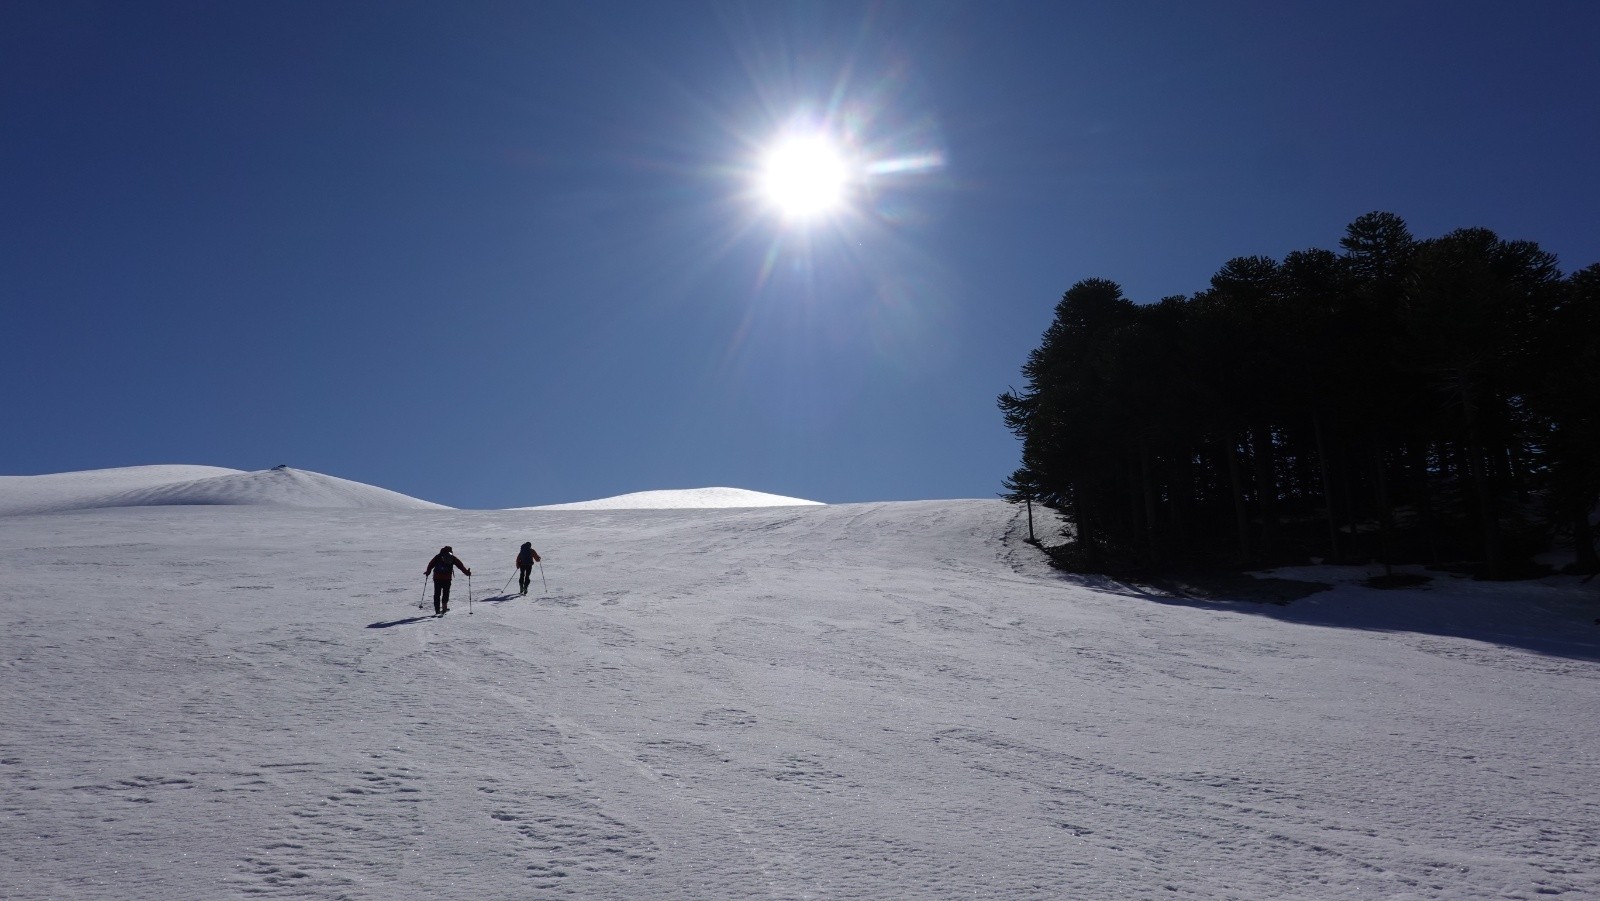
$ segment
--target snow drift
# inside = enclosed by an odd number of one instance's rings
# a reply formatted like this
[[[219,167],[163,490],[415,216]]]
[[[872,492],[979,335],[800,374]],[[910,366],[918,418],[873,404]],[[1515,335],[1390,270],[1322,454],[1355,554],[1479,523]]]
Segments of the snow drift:
[[[748,508],[790,506],[821,505],[820,502],[730,487],[706,487],[708,488],[641,491],[597,500],[519,508],[529,510],[625,510],[670,509]]]

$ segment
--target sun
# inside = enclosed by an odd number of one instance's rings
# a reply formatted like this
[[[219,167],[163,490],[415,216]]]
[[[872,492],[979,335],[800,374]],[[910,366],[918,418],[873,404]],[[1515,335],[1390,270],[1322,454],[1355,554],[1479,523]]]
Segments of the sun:
[[[759,192],[781,215],[792,220],[809,220],[821,217],[840,209],[846,202],[851,182],[850,168],[838,145],[823,134],[789,135],[782,139],[767,152],[759,173]]]

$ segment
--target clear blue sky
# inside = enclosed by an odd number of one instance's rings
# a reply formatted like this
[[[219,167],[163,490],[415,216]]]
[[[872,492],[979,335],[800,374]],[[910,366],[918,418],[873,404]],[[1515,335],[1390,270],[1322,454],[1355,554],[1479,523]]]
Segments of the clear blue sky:
[[[1117,279],[1139,301],[1198,290],[1228,257],[1334,246],[1346,222],[1375,209],[1400,213],[1420,237],[1473,225],[1542,244],[1570,271],[1600,259],[1600,3],[1093,3],[686,3],[7,2],[0,4],[0,297],[7,339],[0,372],[7,399],[0,474],[26,474],[149,463],[201,463],[256,470],[284,462],[466,508],[578,501],[644,489],[729,485],[831,502],[992,496],[1018,461],[993,399],[1013,383],[1064,289],[1085,276]],[[798,116],[833,124],[877,161],[937,157],[943,165],[887,176],[847,214],[800,229],[749,197],[748,175],[765,143]]]

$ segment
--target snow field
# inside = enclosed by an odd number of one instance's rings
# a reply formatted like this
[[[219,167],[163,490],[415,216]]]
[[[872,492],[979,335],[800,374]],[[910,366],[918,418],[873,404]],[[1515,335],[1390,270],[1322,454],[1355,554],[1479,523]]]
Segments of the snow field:
[[[1289,606],[1179,602],[1113,583],[1063,579],[1023,543],[1019,511],[996,501],[937,502],[671,511],[310,510],[260,506],[127,508],[0,517],[0,673],[0,894],[8,898],[1290,898],[1600,898],[1600,678],[1591,585],[1437,583],[1426,590],[1372,592],[1350,583]],[[422,616],[423,566],[446,543],[474,570],[472,616],[462,576],[448,617]],[[523,540],[543,554],[550,593],[500,594]]]

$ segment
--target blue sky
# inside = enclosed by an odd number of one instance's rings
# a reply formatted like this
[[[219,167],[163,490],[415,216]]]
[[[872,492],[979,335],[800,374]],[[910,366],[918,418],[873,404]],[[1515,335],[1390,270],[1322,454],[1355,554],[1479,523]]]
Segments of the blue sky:
[[[259,470],[282,462],[469,508],[561,502],[649,489],[728,485],[831,502],[993,496],[1018,454],[994,407],[1073,281],[1114,278],[1138,301],[1198,290],[1228,257],[1335,246],[1344,224],[1371,209],[1400,213],[1420,237],[1470,225],[1541,243],[1570,271],[1600,260],[1600,8],[1588,3],[603,3],[10,3],[0,5],[0,294],[9,338],[0,368],[9,403],[0,474],[27,474],[148,463],[201,463]],[[751,197],[749,174],[773,137],[799,120],[828,124],[876,160],[941,160],[889,178],[837,217],[800,227]]]

